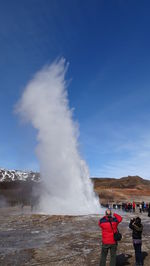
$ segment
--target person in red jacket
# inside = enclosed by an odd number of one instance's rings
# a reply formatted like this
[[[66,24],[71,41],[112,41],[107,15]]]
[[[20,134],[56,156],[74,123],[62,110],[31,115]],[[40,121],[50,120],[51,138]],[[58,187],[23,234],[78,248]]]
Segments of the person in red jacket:
[[[133,202],[132,206],[133,208],[133,212],[135,212],[136,205],[134,201]]]
[[[102,230],[102,246],[101,255],[100,266],[104,266],[106,265],[106,261],[109,248],[110,250],[110,266],[115,266],[116,264],[116,259],[117,243],[114,239],[114,233],[117,232],[117,228],[118,224],[122,221],[122,217],[114,212],[113,216],[110,209],[107,209],[104,217],[99,220],[99,225]]]

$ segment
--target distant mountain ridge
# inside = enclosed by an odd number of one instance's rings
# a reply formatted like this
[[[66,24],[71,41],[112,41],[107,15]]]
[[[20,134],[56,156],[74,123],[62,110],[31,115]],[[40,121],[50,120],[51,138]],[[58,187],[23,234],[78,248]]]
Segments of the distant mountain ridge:
[[[94,182],[94,186],[95,188],[99,187],[108,188],[121,188],[119,189],[128,188],[132,189],[134,188],[139,189],[143,187],[150,187],[150,180],[143,179],[142,177],[138,176],[126,176],[128,177],[123,177],[116,179],[118,178],[92,178],[93,182]]]
[[[23,204],[30,205],[34,201],[35,206],[38,202],[38,198],[40,197],[41,189],[43,189],[41,180],[39,172],[27,171],[15,170],[11,170],[0,168],[0,206],[3,205],[3,202],[7,202],[9,204]],[[140,202],[143,200],[150,202],[150,180],[146,180],[139,176],[128,176],[126,177],[122,177],[118,179],[116,178],[100,178],[96,177],[91,179],[93,183],[94,190],[99,197],[100,198],[100,202],[105,204],[109,202],[123,202],[135,200],[135,201]]]
[[[91,180],[93,181],[94,185],[95,188],[101,186],[99,187],[116,188],[132,188],[143,185],[146,186],[150,186],[150,180],[143,179],[142,177],[135,175],[137,176],[130,176],[118,178],[114,178],[96,177],[92,177]],[[40,174],[41,173],[32,171],[14,170],[16,169],[11,170],[0,168],[0,182],[4,182],[21,181],[40,181]]]
[[[146,202],[150,202],[150,180],[143,179],[142,177],[135,175],[137,176],[132,176],[122,177],[118,179],[116,178],[92,178],[93,183],[94,187],[94,191],[99,195],[100,201],[100,202],[105,204],[109,202],[127,202],[131,201],[142,202],[144,199]]]
[[[37,182],[40,181],[40,173],[38,172],[29,171],[13,170],[9,170],[1,168],[0,169],[0,182],[4,182],[21,181],[33,181]]]

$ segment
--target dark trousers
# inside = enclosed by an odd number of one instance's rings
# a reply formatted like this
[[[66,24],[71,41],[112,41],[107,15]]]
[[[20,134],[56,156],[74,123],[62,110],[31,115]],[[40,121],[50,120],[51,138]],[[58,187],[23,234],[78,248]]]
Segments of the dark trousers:
[[[143,245],[139,244],[134,244],[135,254],[136,264],[139,265],[143,265],[143,260],[142,256],[141,247]]]
[[[110,248],[110,266],[116,266],[116,258],[117,244],[102,244],[101,257],[100,262],[100,266],[106,266],[106,263],[107,255]]]

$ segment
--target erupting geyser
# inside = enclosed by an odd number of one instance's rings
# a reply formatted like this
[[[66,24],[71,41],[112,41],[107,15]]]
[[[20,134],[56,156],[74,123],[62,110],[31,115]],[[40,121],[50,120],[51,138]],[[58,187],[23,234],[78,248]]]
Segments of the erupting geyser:
[[[78,132],[76,124],[72,118],[72,112],[69,108],[66,86],[65,75],[67,68],[67,66],[64,59],[61,59],[45,67],[34,76],[34,77],[27,85],[20,101],[17,106],[17,110],[37,131],[37,139],[38,143],[37,150],[37,154],[40,164],[40,170],[44,186],[44,190],[42,190],[40,205],[42,211],[52,214],[80,214],[99,213],[99,203],[97,198],[95,197],[86,164],[81,158],[78,151],[78,143],[77,138]]]

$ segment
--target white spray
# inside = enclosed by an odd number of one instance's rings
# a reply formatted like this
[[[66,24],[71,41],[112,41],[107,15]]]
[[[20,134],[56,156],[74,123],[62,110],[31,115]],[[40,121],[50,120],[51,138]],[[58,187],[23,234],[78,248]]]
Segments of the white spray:
[[[85,162],[80,157],[78,149],[78,132],[76,123],[72,120],[72,112],[69,108],[65,78],[67,67],[64,58],[45,67],[34,76],[34,77],[27,85],[20,101],[17,107],[17,112],[19,112],[23,118],[27,119],[37,131],[37,138],[38,144],[36,152],[40,163],[40,171],[44,185],[44,189],[41,196],[40,205],[42,211],[52,214],[80,214],[99,213],[99,203],[97,198],[95,197],[89,175],[88,169]]]

